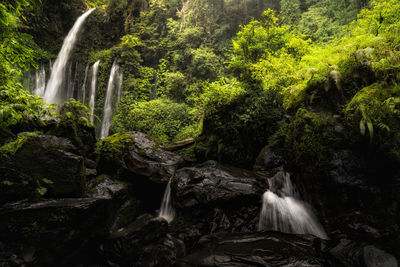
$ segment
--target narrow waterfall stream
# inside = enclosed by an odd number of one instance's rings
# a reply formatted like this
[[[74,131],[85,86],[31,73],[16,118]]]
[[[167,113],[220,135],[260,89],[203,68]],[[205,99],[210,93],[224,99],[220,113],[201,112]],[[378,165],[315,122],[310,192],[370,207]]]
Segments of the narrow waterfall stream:
[[[321,238],[322,239],[328,239],[327,235],[325,231],[314,214],[310,205],[300,199],[300,197],[290,178],[290,173],[281,172],[280,175],[276,175],[268,181],[271,188],[263,194],[263,202],[259,221],[258,230],[273,230],[287,233],[304,234],[311,234]]]
[[[36,69],[35,78],[36,78],[35,81],[36,81],[35,85],[35,89],[34,94],[35,94],[41,97],[44,95],[46,86],[46,75],[45,68],[42,64],[37,71]]]
[[[84,78],[81,90],[81,95],[79,96],[82,101],[83,104],[85,104],[86,96],[86,88],[87,76],[89,68],[89,64],[87,64],[85,70]]]
[[[95,101],[96,89],[97,77],[100,61],[101,60],[99,60],[95,62],[92,67],[92,72],[91,87],[89,99],[89,107],[91,115],[90,116],[90,120],[93,124],[94,114]]]
[[[159,217],[163,218],[169,223],[174,219],[175,213],[175,212],[172,206],[171,197],[171,181],[169,181],[166,188],[161,205],[159,215]]]
[[[117,104],[117,100],[113,105],[113,97],[115,88],[117,90],[117,94],[119,94],[120,84],[119,77],[120,79],[119,70],[119,65],[118,65],[116,60],[114,60],[111,70],[108,83],[105,100],[102,124],[100,138],[104,138],[108,136],[110,127],[111,125],[112,114],[114,106]],[[118,101],[118,97],[117,95],[117,99]]]
[[[46,87],[46,91],[44,95],[44,101],[50,104],[60,103],[64,100],[60,90],[62,86],[65,77],[65,70],[70,57],[72,51],[76,43],[79,32],[83,25],[87,17],[92,13],[94,9],[90,9],[79,17],[65,39],[59,54],[52,68],[51,74],[50,78]]]

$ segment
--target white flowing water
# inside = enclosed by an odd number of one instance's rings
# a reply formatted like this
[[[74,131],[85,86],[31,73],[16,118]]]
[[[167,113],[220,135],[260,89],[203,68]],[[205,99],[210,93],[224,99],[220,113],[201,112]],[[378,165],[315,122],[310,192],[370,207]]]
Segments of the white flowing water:
[[[82,102],[84,105],[86,98],[86,88],[87,76],[89,68],[89,64],[87,64],[85,70],[84,78],[83,83],[81,90],[82,94],[80,97],[81,100],[82,98]]]
[[[269,179],[270,189],[263,194],[263,203],[259,221],[258,230],[273,230],[287,233],[304,234],[311,234],[322,239],[328,239],[327,235],[322,226],[313,212],[311,206],[300,199],[296,189],[292,183],[288,173],[283,173],[283,175]]]
[[[169,181],[166,188],[161,205],[159,215],[159,217],[163,218],[169,223],[174,219],[175,213],[175,212],[172,206],[171,197],[171,184],[170,186],[171,181]]]
[[[100,138],[104,138],[108,136],[111,123],[113,108],[113,101],[114,89],[116,88],[118,94],[120,84],[119,79],[119,66],[116,61],[115,59],[114,61],[111,70],[107,88],[105,101],[104,108],[102,124],[100,136]]]
[[[50,104],[61,103],[63,99],[60,90],[64,80],[65,70],[68,61],[70,57],[72,51],[77,40],[78,34],[82,26],[86,19],[94,9],[90,9],[78,18],[74,25],[64,40],[62,47],[58,56],[52,68],[52,71],[47,85],[46,90],[44,97],[44,101]]]
[[[35,89],[34,94],[35,94],[41,97],[44,95],[46,86],[46,74],[45,69],[43,65],[42,64],[38,70],[36,70],[35,77],[36,78],[35,81],[36,81],[35,85]]]
[[[96,93],[96,89],[97,77],[100,60],[98,60],[93,64],[92,69],[92,70],[91,89],[89,99],[90,116],[90,120],[93,124],[94,114],[95,99]]]
[[[119,74],[118,88],[118,92],[116,102],[117,105],[119,103],[122,95],[122,87],[123,77],[123,73],[121,72],[120,76]]]

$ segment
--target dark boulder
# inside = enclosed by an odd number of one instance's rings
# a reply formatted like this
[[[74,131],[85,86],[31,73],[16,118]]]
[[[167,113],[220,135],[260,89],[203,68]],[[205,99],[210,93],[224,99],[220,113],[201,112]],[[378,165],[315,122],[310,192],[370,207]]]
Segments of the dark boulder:
[[[177,216],[170,224],[171,233],[172,232],[186,243],[189,247],[197,241],[201,236],[221,231],[248,232],[255,231],[261,207],[261,197],[264,191],[268,188],[267,181],[267,177],[251,171],[221,165],[214,161],[206,161],[208,162],[191,167],[182,168],[177,171],[172,181],[172,201],[173,205],[176,209]]]
[[[178,257],[182,257],[185,252],[184,244],[177,239],[167,234],[168,230],[168,224],[163,218],[155,218],[148,214],[144,214],[135,221],[125,228],[120,229],[112,234],[108,239],[101,247],[106,261],[119,266],[170,266],[175,262]]]
[[[174,194],[175,205],[180,208],[191,208],[196,206],[213,205],[217,204],[250,201],[254,203],[259,202],[260,197],[264,191],[268,188],[266,177],[256,173],[242,169],[231,167],[221,165],[214,161],[208,161],[204,163],[193,167],[182,168],[178,170],[175,175],[172,184],[172,190]]]
[[[341,239],[336,246],[330,249],[328,252],[344,266],[359,266],[374,267],[378,266],[385,267],[397,267],[398,263],[397,259],[392,255],[383,250],[376,247],[372,245],[367,244],[363,242],[358,242],[346,239]]]
[[[128,132],[133,136],[135,143],[125,158],[125,163],[128,170],[135,174],[147,177],[153,182],[156,183],[167,184],[169,180],[178,168],[184,166],[184,161],[182,157],[171,152],[165,151],[143,133],[139,132]]]
[[[0,164],[0,169],[2,174],[5,178],[0,185],[1,191],[5,193],[0,199],[2,203],[36,196],[57,197],[81,197],[84,191],[85,175],[85,168],[83,162],[83,158],[77,154],[77,149],[68,139],[45,135],[22,135],[14,142],[8,145],[14,149],[9,151],[7,155],[3,155]]]
[[[99,240],[103,239],[108,235],[108,231],[114,212],[111,203],[106,199],[82,198],[84,199],[69,199],[47,200],[39,202],[18,202],[6,204],[0,208],[0,216],[2,219],[0,223],[0,241],[6,249],[5,250],[13,251],[13,255],[21,259],[26,258],[26,250],[33,251],[28,259],[32,260],[34,257],[37,266],[71,266],[72,263],[88,261],[95,251],[92,250],[98,245]]]
[[[240,233],[220,233],[213,235],[203,237],[190,254],[178,262],[178,266],[327,266],[323,257],[314,244],[314,239],[292,235],[270,232],[265,233],[252,233],[248,234]]]
[[[141,207],[140,201],[135,198],[130,185],[124,182],[116,180],[112,180],[108,175],[102,175],[88,182],[87,187],[87,196],[93,198],[102,198],[110,200],[113,210],[116,210],[116,214],[114,219],[110,230],[113,231],[117,230],[125,226],[133,221],[137,217]]]
[[[283,158],[275,152],[268,146],[267,146],[262,149],[262,150],[257,158],[253,168],[253,170],[258,171],[267,171],[275,169],[285,164],[285,162]]]

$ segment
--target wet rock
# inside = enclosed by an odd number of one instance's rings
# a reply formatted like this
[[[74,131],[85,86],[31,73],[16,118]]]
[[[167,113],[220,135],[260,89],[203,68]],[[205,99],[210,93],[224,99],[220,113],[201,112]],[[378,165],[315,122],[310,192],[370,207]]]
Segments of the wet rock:
[[[176,173],[172,182],[172,189],[176,206],[180,208],[191,208],[196,206],[209,205],[213,205],[216,203],[231,203],[232,206],[235,201],[247,201],[258,202],[262,194],[268,187],[266,177],[256,173],[242,169],[231,167],[221,165],[214,161],[208,161],[204,163],[196,166],[179,169]]]
[[[253,233],[249,234],[237,233],[220,233],[213,235],[203,237],[196,246],[191,253],[178,262],[177,266],[325,266],[325,261],[319,251],[314,247],[312,238],[307,239],[292,235],[270,232],[264,233]]]
[[[101,247],[104,255],[107,262],[121,266],[170,266],[175,262],[177,257],[181,257],[184,253],[184,244],[180,241],[167,234],[168,228],[168,224],[163,218],[155,218],[148,214],[144,214],[135,221],[125,228],[120,229],[112,234],[106,242]]]
[[[256,160],[255,164],[253,168],[256,171],[266,171],[271,170],[277,168],[281,166],[285,163],[283,158],[274,152],[272,150],[269,146],[265,146],[262,150]]]
[[[82,198],[84,199],[68,199],[48,200],[37,202],[18,202],[6,204],[0,208],[0,216],[2,219],[0,223],[0,239],[17,257],[26,261],[35,259],[37,262],[37,266],[70,266],[74,262],[83,262],[85,258],[92,257],[90,254],[102,238],[106,237],[114,212],[110,200],[104,199]]]
[[[267,181],[267,177],[251,171],[221,165],[214,161],[206,161],[208,162],[191,167],[182,168],[177,171],[172,181],[172,203],[176,210],[177,214],[176,218],[170,223],[171,232],[176,236],[185,241],[189,248],[202,236],[221,231],[238,232],[250,232],[256,230],[259,214],[261,207],[261,198],[264,191],[268,188]]]
[[[26,197],[30,198],[35,196],[44,195],[50,197],[81,197],[84,191],[84,169],[83,158],[77,154],[77,149],[68,139],[45,135],[38,136],[22,136],[16,141],[15,150],[10,152],[9,155],[0,162],[0,168],[1,172],[6,178],[7,183],[1,183],[0,187],[3,192],[9,192],[7,197],[1,198],[1,202],[15,201]]]
[[[117,181],[112,180],[108,175],[102,175],[97,178],[90,181],[87,186],[87,196],[93,198],[104,198],[109,199],[118,198],[125,199],[128,193],[128,186],[124,183]]]
[[[329,253],[341,262],[345,266],[360,266],[375,267],[379,266],[386,267],[397,267],[398,263],[397,259],[392,255],[372,245],[369,245],[363,242],[358,242],[351,240],[345,239],[341,239],[339,243],[334,247],[329,250]]]
[[[171,152],[162,150],[156,143],[147,137],[144,133],[138,132],[128,132],[134,137],[135,143],[134,145],[125,158],[125,163],[128,170],[134,174],[147,177],[153,182],[157,183],[166,184],[179,167],[183,166],[184,162],[182,157]]]

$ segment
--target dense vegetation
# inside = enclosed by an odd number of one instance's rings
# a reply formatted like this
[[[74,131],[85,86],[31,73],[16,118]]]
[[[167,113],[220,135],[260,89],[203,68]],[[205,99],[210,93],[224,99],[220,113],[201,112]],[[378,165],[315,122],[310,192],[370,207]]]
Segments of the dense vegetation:
[[[169,1],[157,0],[151,1],[85,1],[74,1],[62,7],[71,10],[80,4],[98,8],[89,20],[91,30],[84,39],[92,39],[91,45],[83,40],[74,56],[75,60],[92,63],[100,59],[99,91],[95,112],[101,119],[105,88],[112,63],[116,57],[123,70],[123,95],[114,115],[111,132],[121,132],[135,130],[145,132],[163,144],[197,136],[197,142],[193,150],[199,159],[212,158],[251,167],[261,147],[269,143],[297,161],[306,158],[319,161],[326,153],[326,146],[338,138],[326,129],[338,122],[351,132],[349,142],[353,145],[360,143],[386,154],[394,161],[399,161],[398,148],[400,141],[396,130],[398,126],[399,34],[399,4],[393,0],[379,0],[368,3],[364,0],[338,1],[327,0],[267,1],[250,0],[246,1]],[[0,5],[1,17],[1,78],[1,103],[2,143],[21,131],[39,129],[55,114],[36,97],[21,89],[21,73],[56,55],[58,49],[48,47],[49,35],[39,35],[38,31],[46,19],[54,18],[49,11],[58,8],[49,3],[20,0],[6,2]],[[53,35],[61,37],[72,22],[66,25],[60,22],[57,33],[53,26],[47,26],[48,32],[55,31]]]

